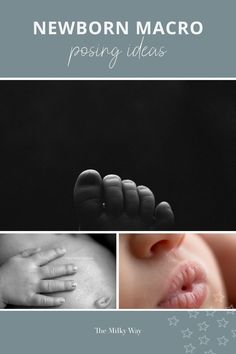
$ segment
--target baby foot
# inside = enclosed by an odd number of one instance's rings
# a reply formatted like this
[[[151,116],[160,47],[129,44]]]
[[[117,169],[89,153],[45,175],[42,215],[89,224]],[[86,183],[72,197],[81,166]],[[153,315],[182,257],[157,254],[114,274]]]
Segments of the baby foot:
[[[171,230],[174,220],[174,216],[170,205],[166,202],[161,202],[155,208],[155,198],[151,190],[144,186],[138,186],[131,180],[122,180],[119,176],[111,174],[106,176],[102,179],[99,173],[94,170],[86,170],[79,175],[74,188],[74,200],[80,229],[88,231],[96,230],[109,231],[126,231]]]

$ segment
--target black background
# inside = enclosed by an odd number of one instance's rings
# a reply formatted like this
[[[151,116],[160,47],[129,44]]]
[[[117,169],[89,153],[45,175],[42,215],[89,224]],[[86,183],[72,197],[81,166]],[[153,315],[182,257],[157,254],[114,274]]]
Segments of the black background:
[[[1,209],[0,220],[0,230],[78,230],[73,208],[73,186],[78,174],[88,168],[95,168],[103,175],[114,172],[124,178],[134,179],[136,183],[149,186],[155,194],[157,201],[166,200],[172,204],[176,218],[176,230],[236,230],[236,83],[232,81],[1,81],[0,86],[1,169],[0,182]]]

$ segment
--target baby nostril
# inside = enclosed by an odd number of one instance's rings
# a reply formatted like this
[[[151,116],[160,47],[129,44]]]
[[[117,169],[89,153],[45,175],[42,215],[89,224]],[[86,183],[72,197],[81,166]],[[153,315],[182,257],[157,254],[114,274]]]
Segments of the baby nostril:
[[[163,247],[166,248],[164,247],[168,246],[168,241],[166,240],[162,240],[157,242],[150,248],[150,252],[153,253],[155,253]]]
[[[185,287],[184,285],[181,289],[182,291],[186,291],[187,289],[186,285]]]

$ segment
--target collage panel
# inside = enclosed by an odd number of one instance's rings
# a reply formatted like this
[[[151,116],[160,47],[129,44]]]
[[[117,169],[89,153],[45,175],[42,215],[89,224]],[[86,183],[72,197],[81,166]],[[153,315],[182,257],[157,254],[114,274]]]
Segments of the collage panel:
[[[180,230],[231,231],[236,230],[235,215],[236,205],[235,176],[235,102],[236,86],[235,81],[216,80],[212,81],[202,80],[142,80],[36,81],[0,81],[2,104],[0,108],[3,153],[0,190],[1,194],[1,213],[0,228],[13,237],[14,229],[19,240],[25,239],[21,230],[26,230],[26,238],[31,229],[43,243],[45,230],[49,230],[50,239],[57,235],[53,230],[76,230],[65,233],[68,239],[82,239],[86,233],[98,245],[115,254],[115,234],[112,240],[112,232],[130,232],[130,240],[136,240],[136,232],[159,232],[171,232],[177,240]],[[194,295],[205,289],[204,282],[197,283],[196,292],[191,292],[191,303],[187,302],[189,280],[183,286],[183,301],[178,304],[178,298],[159,299],[159,291],[154,282],[149,286],[148,277],[140,265],[155,265],[156,261],[138,263],[138,258],[147,259],[143,256],[131,257],[131,261],[135,258],[141,285],[144,279],[144,288],[135,288],[133,280],[136,276],[129,272],[122,272],[124,261],[120,261],[119,276],[119,308],[134,308],[157,309],[168,308],[204,308],[211,306],[209,296],[203,301]],[[67,289],[66,297],[74,297],[77,291],[76,303],[62,300],[61,308],[116,308],[115,294],[117,290],[112,286],[112,301],[108,293],[104,303],[85,297],[81,287],[76,286],[72,280],[79,275],[76,271],[67,285],[76,289]],[[119,242],[121,251],[118,263],[125,254],[122,250],[128,250],[132,255],[133,247],[122,246],[129,237],[121,234]],[[220,303],[211,303],[216,308],[224,308],[235,303],[230,299]],[[162,240],[154,250],[168,249],[169,241]],[[10,247],[0,248],[0,262],[3,267],[5,250]],[[171,273],[175,265],[171,257],[167,264]],[[107,273],[111,268],[107,257],[101,257],[107,264]],[[157,299],[144,295],[153,292],[158,294]],[[192,264],[190,274],[194,273],[196,267]],[[66,259],[67,254],[52,263]],[[181,241],[180,253],[186,243]],[[196,271],[200,279],[204,272]],[[134,249],[139,255],[140,251],[135,245]],[[129,259],[127,269],[133,265]],[[0,234],[2,245],[5,236]],[[163,267],[163,277],[168,278]],[[112,283],[117,284],[115,274]],[[153,272],[153,279],[159,278]],[[84,263],[88,269],[90,262]],[[18,255],[13,252],[9,257]],[[188,266],[182,273],[188,272]],[[188,232],[184,239],[189,239]],[[19,252],[25,251],[20,247]]]
[[[17,233],[0,233],[0,308],[9,309],[16,309],[20,308],[29,309],[92,309],[103,310],[116,308],[116,234],[110,234],[55,233]]]
[[[0,193],[1,197],[0,214],[0,231],[52,231],[59,230],[114,231],[158,231],[163,230],[236,231],[235,152],[236,81],[214,80],[172,80],[55,80],[24,80],[0,81],[1,104],[0,109],[0,124],[2,153]]]
[[[128,309],[187,310],[194,309],[234,309],[236,305],[236,287],[235,278],[236,256],[236,233],[188,233],[143,233],[133,234],[125,233],[119,235],[119,309]]]

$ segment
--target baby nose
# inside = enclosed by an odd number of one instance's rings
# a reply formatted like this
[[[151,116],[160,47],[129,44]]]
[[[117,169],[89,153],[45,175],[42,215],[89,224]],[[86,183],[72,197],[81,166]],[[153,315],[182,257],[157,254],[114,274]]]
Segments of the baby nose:
[[[185,235],[183,234],[135,234],[130,236],[130,247],[131,251],[135,257],[142,258],[150,258],[154,256],[158,253],[162,251],[169,251],[175,248],[179,247]]]

